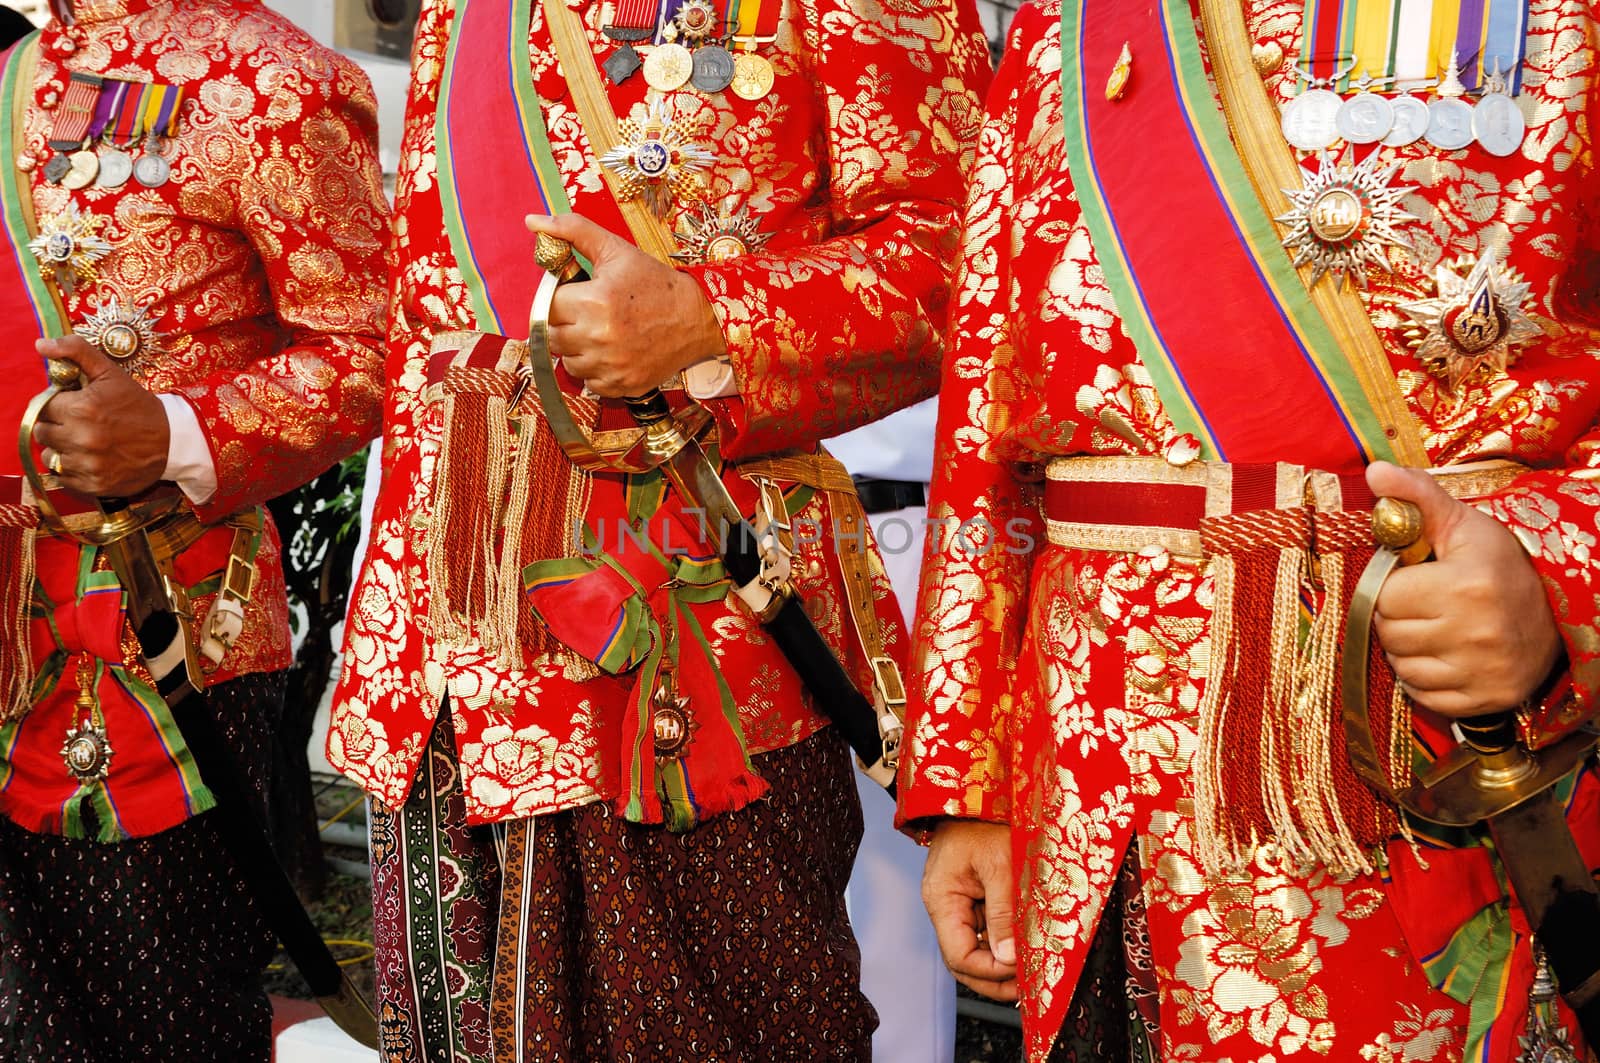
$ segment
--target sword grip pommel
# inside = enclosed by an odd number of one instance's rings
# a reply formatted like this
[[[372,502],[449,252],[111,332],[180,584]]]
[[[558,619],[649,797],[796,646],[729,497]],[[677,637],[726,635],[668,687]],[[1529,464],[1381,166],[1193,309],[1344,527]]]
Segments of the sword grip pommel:
[[[69,391],[78,390],[81,385],[81,371],[75,363],[64,359],[48,359],[47,364],[47,373],[50,383],[60,391]]]
[[[1396,554],[1401,565],[1411,565],[1426,560],[1432,549],[1423,537],[1423,522],[1420,508],[1407,501],[1386,497],[1378,499],[1372,514],[1372,532],[1378,543]]]
[[[561,283],[578,280],[585,271],[576,256],[570,242],[550,234],[541,232],[536,235],[534,254],[536,264],[546,272],[556,276]]]

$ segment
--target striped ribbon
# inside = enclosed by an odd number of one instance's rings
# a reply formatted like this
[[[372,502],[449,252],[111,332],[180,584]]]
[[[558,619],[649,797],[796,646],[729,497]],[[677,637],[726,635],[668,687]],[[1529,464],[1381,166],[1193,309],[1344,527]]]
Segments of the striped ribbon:
[[[1406,88],[1444,76],[1453,51],[1459,59],[1461,81],[1469,90],[1482,88],[1498,68],[1513,94],[1520,90],[1528,17],[1528,0],[1304,0],[1301,69],[1313,77],[1326,78],[1354,63],[1338,85],[1344,91],[1363,76],[1392,79],[1391,87]]]

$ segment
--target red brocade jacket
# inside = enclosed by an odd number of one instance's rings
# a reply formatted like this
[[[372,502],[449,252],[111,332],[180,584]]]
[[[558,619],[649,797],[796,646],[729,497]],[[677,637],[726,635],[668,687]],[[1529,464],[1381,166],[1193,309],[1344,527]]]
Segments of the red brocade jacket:
[[[742,257],[682,266],[704,288],[726,337],[737,394],[708,400],[721,457],[733,463],[780,453],[810,455],[820,440],[928,395],[935,384],[961,191],[988,71],[987,51],[972,5],[962,0],[871,8],[830,0],[784,2],[774,40],[759,47],[776,71],[774,87],[759,100],[685,87],[658,95],[639,74],[607,90],[618,119],[645,116],[647,92],[713,157],[699,193],[674,200],[665,224],[685,235],[710,212],[753,222]],[[447,230],[439,171],[449,164],[435,137],[455,5],[442,0],[425,4],[418,24],[397,199],[397,267],[389,351],[383,487],[374,513],[372,544],[354,593],[328,751],[331,762],[391,807],[404,802],[441,706],[449,705],[469,821],[497,821],[626,797],[625,770],[637,762],[637,715],[651,694],[650,664],[603,674],[571,653],[546,653],[509,668],[476,640],[443,637],[429,574],[429,531],[437,512],[442,413],[424,398],[430,343],[439,335],[480,329]],[[697,521],[670,519],[678,504],[671,492],[653,518],[660,481],[581,473],[573,480],[577,509],[528,510],[538,536],[567,542],[575,520],[594,531],[601,553],[622,548],[628,519],[648,521],[645,538],[677,567],[671,583],[654,567],[644,621],[658,650],[674,609],[683,620],[675,640],[681,692],[698,729],[688,755],[734,715],[747,754],[785,748],[826,725],[790,665],[743,607],[732,604]],[[555,56],[540,2],[534,1],[528,27],[532,90],[571,209],[621,235],[628,232],[575,112],[567,75]],[[845,626],[847,610],[831,542],[836,500],[784,482],[795,518],[822,533],[796,545],[795,583],[820,629],[865,688],[866,666]],[[602,35],[614,4],[573,2],[596,64],[617,48]],[[876,612],[893,656],[906,648],[881,569],[875,566]],[[514,127],[456,167],[494,167],[500,151],[521,150]],[[732,471],[723,477],[746,514],[756,505],[752,482]],[[507,211],[509,226],[539,207],[530,190]],[[532,477],[566,476],[566,459],[556,453]],[[555,618],[579,626],[591,620],[582,609]],[[529,297],[538,273],[526,268]]]
[[[1196,450],[1175,428],[1118,314],[1069,174],[1062,112],[1062,4],[1045,0],[1020,12],[990,97],[969,193],[964,247],[944,376],[930,516],[953,528],[981,517],[987,540],[958,532],[934,536],[922,587],[900,808],[903,823],[952,816],[1010,823],[1017,880],[1022,1007],[1030,1059],[1043,1059],[1061,1023],[1107,898],[1121,891],[1130,914],[1130,990],[1147,1040],[1161,1059],[1219,1061],[1516,1059],[1534,974],[1525,919],[1507,904],[1483,848],[1392,845],[1378,871],[1349,877],[1292,868],[1264,844],[1236,874],[1205,873],[1197,817],[1201,706],[1208,678],[1214,580],[1210,567],[1151,544],[1130,552],[1051,545],[1040,507],[1047,464],[1056,458],[1092,455],[1184,463]],[[1498,159],[1477,146],[1446,152],[1423,142],[1383,150],[1383,165],[1398,162],[1411,250],[1391,246],[1360,294],[1434,465],[1511,460],[1531,469],[1480,504],[1517,534],[1546,586],[1582,703],[1600,694],[1600,574],[1591,555],[1600,529],[1600,362],[1596,328],[1594,116],[1600,103],[1594,6],[1572,0],[1532,0],[1521,105],[1529,127],[1519,151]],[[1539,328],[1504,371],[1483,366],[1456,387],[1407,342],[1402,305],[1436,296],[1436,270],[1496,247],[1530,287],[1523,309]],[[1245,0],[1247,25],[1273,101],[1289,100],[1302,36],[1301,0]],[[1589,866],[1600,865],[1600,822],[1593,776],[1562,793]],[[1204,285],[1207,250],[1171,216],[1171,249]],[[1252,392],[1251,350],[1238,350],[1237,402],[1271,404]],[[1149,158],[1149,210],[1163,210],[1162,158]],[[1454,740],[1420,713],[1416,724],[1448,748]],[[1126,92],[1139,92],[1142,67],[1136,52]],[[1129,848],[1134,873],[1117,880]],[[1236,626],[1266,621],[1238,613]]]
[[[376,104],[364,73],[253,0],[108,0],[75,3],[72,26],[54,20],[42,30],[36,77],[27,85],[18,168],[42,230],[69,208],[96,219],[109,250],[65,301],[69,326],[81,329],[139,315],[140,348],[121,365],[148,391],[180,398],[194,413],[215,471],[216,489],[200,503],[182,502],[207,527],[172,563],[200,618],[207,616],[236,535],[223,521],[295,488],[361,446],[378,429],[388,211],[376,156]],[[30,636],[37,695],[27,714],[0,729],[0,812],[30,830],[93,833],[104,841],[155,834],[210,806],[210,798],[138,658],[115,577],[92,549],[39,532],[36,549],[37,587]],[[132,179],[116,187],[69,188],[46,181],[47,141],[73,72],[183,88],[173,138],[159,147],[171,166],[170,179],[154,188]],[[256,575],[241,633],[217,666],[206,666],[208,683],[288,667],[292,652],[279,542],[269,517],[254,556]],[[93,674],[111,757],[105,782],[79,785],[63,762],[63,739],[78,722],[79,674]],[[5,321],[5,348],[31,356],[5,387],[6,430],[13,433],[24,401],[45,386],[43,362],[30,352],[39,331],[33,319]],[[22,268],[39,269],[24,247]],[[86,824],[81,803],[95,810]]]

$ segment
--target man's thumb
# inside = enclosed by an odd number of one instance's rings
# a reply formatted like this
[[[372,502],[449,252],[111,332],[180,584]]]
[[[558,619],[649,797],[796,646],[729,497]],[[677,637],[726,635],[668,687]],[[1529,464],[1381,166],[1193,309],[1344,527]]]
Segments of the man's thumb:
[[[1424,538],[1437,548],[1446,540],[1459,521],[1466,508],[1442,489],[1433,478],[1420,469],[1402,468],[1391,463],[1379,461],[1372,464],[1366,470],[1367,484],[1375,495],[1410,502],[1418,507],[1422,514]]]

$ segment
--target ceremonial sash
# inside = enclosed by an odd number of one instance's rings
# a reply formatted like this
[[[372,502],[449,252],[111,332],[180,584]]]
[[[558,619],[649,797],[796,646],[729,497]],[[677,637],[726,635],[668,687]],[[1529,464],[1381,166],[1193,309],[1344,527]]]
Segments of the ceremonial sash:
[[[1351,472],[1378,458],[1416,464],[1418,448],[1397,449],[1396,438],[1416,430],[1404,416],[1393,382],[1353,361],[1349,314],[1332,321],[1291,263],[1213,97],[1188,0],[1164,0],[1153,8],[1110,0],[1065,0],[1062,13],[1062,85],[1067,159],[1083,214],[1118,312],[1177,429],[1200,439],[1204,458],[1237,462],[1287,461],[1335,472]],[[1113,100],[1101,91],[1125,44],[1137,59],[1127,91]],[[1154,181],[1152,159],[1162,168]]]
[[[528,36],[531,0],[458,0],[447,49],[436,120],[437,170],[445,223],[454,256],[464,276],[478,330],[516,338],[525,334],[529,310],[541,273],[532,258],[532,238],[521,221],[525,214],[562,214],[571,210],[542,119],[532,78]]]
[[[39,336],[60,336],[68,334],[67,316],[52,287],[47,284],[28,245],[36,230],[32,192],[16,163],[21,140],[22,118],[31,95],[38,51],[36,32],[12,48],[3,58],[4,68],[0,75],[0,220],[5,232],[5,251],[0,256],[0,320],[8,323],[8,341],[0,346],[0,378],[7,382],[0,390],[0,425],[5,426],[5,442],[0,448],[0,477],[20,477],[22,470],[14,439],[27,403],[47,385],[44,360],[33,350],[32,340]]]

